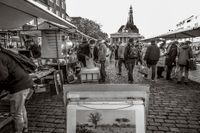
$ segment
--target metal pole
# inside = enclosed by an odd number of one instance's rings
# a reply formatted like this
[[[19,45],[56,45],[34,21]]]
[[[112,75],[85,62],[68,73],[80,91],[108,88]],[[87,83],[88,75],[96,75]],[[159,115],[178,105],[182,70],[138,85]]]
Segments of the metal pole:
[[[57,60],[58,70],[60,70],[59,55],[58,50],[58,42],[57,38],[58,40],[57,35],[57,31],[55,31],[56,43],[56,48]]]

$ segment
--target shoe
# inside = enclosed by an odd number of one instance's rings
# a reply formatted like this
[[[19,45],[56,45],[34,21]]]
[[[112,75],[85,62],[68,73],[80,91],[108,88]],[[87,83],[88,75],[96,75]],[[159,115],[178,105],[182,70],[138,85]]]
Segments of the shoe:
[[[116,74],[121,76],[121,73],[118,73]]]
[[[177,84],[181,84],[181,81],[177,81]]]
[[[28,133],[28,128],[24,128],[22,132],[23,133]]]
[[[128,80],[129,84],[133,84],[133,81],[129,81]]]

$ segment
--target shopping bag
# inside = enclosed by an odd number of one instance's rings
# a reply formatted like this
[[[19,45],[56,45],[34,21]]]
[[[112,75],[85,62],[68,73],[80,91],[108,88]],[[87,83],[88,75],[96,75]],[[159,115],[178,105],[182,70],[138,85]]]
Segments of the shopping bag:
[[[196,64],[196,60],[194,59],[190,59],[187,61],[189,69],[192,70],[196,70],[197,68]]]
[[[140,65],[138,69],[138,72],[142,74],[147,75],[148,73],[148,67],[143,65]]]
[[[94,62],[92,58],[88,58],[90,59],[86,59],[86,67],[90,69],[90,68],[94,68],[95,66],[94,67]]]

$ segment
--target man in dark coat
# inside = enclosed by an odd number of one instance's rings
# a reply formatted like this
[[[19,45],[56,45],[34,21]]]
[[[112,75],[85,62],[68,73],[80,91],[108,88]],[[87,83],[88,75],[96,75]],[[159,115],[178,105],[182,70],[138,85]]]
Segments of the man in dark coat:
[[[84,38],[82,44],[80,44],[77,52],[77,57],[79,61],[83,64],[83,68],[84,67],[88,66],[86,64],[86,59],[89,59],[90,49],[89,44],[86,38]]]
[[[1,46],[0,48],[0,90],[6,90],[11,93],[10,94],[11,112],[12,117],[13,115],[15,126],[15,132],[18,133],[22,133],[22,131],[27,132],[28,127],[27,122],[27,115],[25,107],[25,101],[27,96],[28,96],[30,89],[33,85],[33,82],[31,78],[28,73],[25,72],[21,67],[13,58],[2,52],[1,51]]]
[[[166,59],[165,64],[166,62],[167,69],[166,76],[166,80],[172,80],[171,77],[171,73],[173,68],[176,64],[177,49],[177,46],[178,42],[176,41],[174,42],[172,42],[172,44],[168,46],[167,50]]]
[[[160,50],[156,44],[156,43],[155,41],[151,41],[151,44],[147,49],[144,57],[144,61],[145,60],[148,67],[149,68],[153,69],[152,70],[152,74],[151,78],[153,82],[155,80],[156,66],[156,65],[160,57]]]

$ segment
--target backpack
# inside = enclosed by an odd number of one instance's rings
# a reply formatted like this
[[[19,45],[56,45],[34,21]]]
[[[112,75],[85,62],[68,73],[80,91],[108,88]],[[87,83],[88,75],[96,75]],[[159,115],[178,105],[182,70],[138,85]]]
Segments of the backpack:
[[[138,48],[137,48],[134,46],[129,46],[128,57],[128,58],[132,59],[135,58],[133,59],[138,58],[138,54],[139,52]]]
[[[32,60],[23,55],[15,53],[9,50],[2,48],[0,48],[0,52],[2,52],[7,55],[9,56],[16,61],[23,70],[28,73],[33,73],[36,69],[37,67]]]

